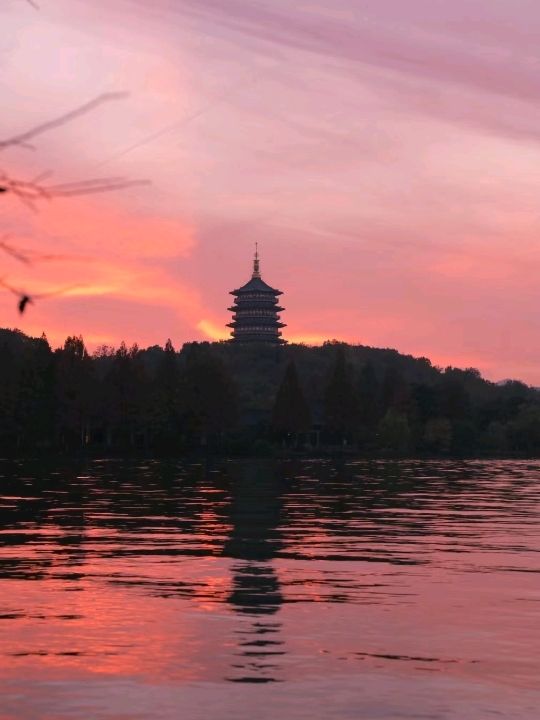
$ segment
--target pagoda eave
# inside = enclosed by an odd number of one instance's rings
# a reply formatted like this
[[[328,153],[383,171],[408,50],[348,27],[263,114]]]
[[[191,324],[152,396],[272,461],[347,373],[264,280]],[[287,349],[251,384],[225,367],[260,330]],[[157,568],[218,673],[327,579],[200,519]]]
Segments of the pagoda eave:
[[[252,289],[248,289],[241,288],[228,292],[234,296],[250,295],[256,293],[263,295],[274,296],[278,296],[283,294],[283,292],[279,290],[269,288],[268,290]]]
[[[235,320],[231,321],[233,322],[227,323],[227,327],[236,328],[241,328],[248,332],[252,328],[266,328],[261,332],[265,332],[269,330],[273,330],[283,328],[288,326],[284,323],[278,322],[270,324],[257,323],[249,324]]]

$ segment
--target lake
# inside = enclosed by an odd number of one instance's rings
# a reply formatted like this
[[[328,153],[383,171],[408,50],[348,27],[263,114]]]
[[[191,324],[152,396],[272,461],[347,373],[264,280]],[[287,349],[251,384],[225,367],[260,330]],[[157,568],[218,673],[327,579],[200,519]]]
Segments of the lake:
[[[540,712],[540,462],[512,461],[431,462],[349,461],[218,461],[198,464],[105,460],[77,464],[0,461],[0,720],[174,720],[354,719],[537,719]]]

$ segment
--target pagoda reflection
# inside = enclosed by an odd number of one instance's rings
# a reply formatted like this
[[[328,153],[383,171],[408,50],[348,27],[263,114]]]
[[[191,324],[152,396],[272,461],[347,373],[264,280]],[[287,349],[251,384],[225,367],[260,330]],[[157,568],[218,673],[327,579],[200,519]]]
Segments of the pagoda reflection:
[[[231,591],[226,600],[242,620],[235,632],[238,640],[231,674],[227,679],[238,682],[269,682],[279,680],[279,658],[286,653],[280,636],[281,624],[277,617],[283,601],[279,578],[272,562],[282,545],[279,527],[281,516],[283,486],[270,465],[249,463],[241,467],[231,489],[230,523],[231,533],[223,548],[223,555],[233,558]]]

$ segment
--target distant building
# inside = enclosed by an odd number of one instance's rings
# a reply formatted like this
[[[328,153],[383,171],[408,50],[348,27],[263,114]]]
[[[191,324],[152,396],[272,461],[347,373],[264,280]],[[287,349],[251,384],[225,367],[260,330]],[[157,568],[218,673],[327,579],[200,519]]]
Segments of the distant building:
[[[232,322],[227,325],[232,328],[232,341],[243,343],[261,342],[275,344],[282,344],[287,342],[281,338],[281,329],[286,325],[280,321],[279,313],[284,309],[278,305],[278,297],[282,292],[267,285],[261,278],[258,251],[256,246],[252,276],[249,282],[240,288],[229,293],[235,297],[235,303],[228,309],[234,313]]]

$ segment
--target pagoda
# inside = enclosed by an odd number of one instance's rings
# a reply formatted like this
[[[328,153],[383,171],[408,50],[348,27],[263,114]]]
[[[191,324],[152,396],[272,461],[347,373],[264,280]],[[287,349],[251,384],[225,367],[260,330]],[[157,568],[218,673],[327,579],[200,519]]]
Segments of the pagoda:
[[[282,292],[269,286],[261,279],[258,249],[256,245],[252,276],[248,283],[230,293],[235,297],[234,305],[227,309],[234,313],[232,322],[227,325],[232,328],[232,342],[239,343],[260,343],[283,344],[287,342],[281,338],[280,328],[286,327],[281,321],[278,313],[284,310],[278,303],[278,297]]]

